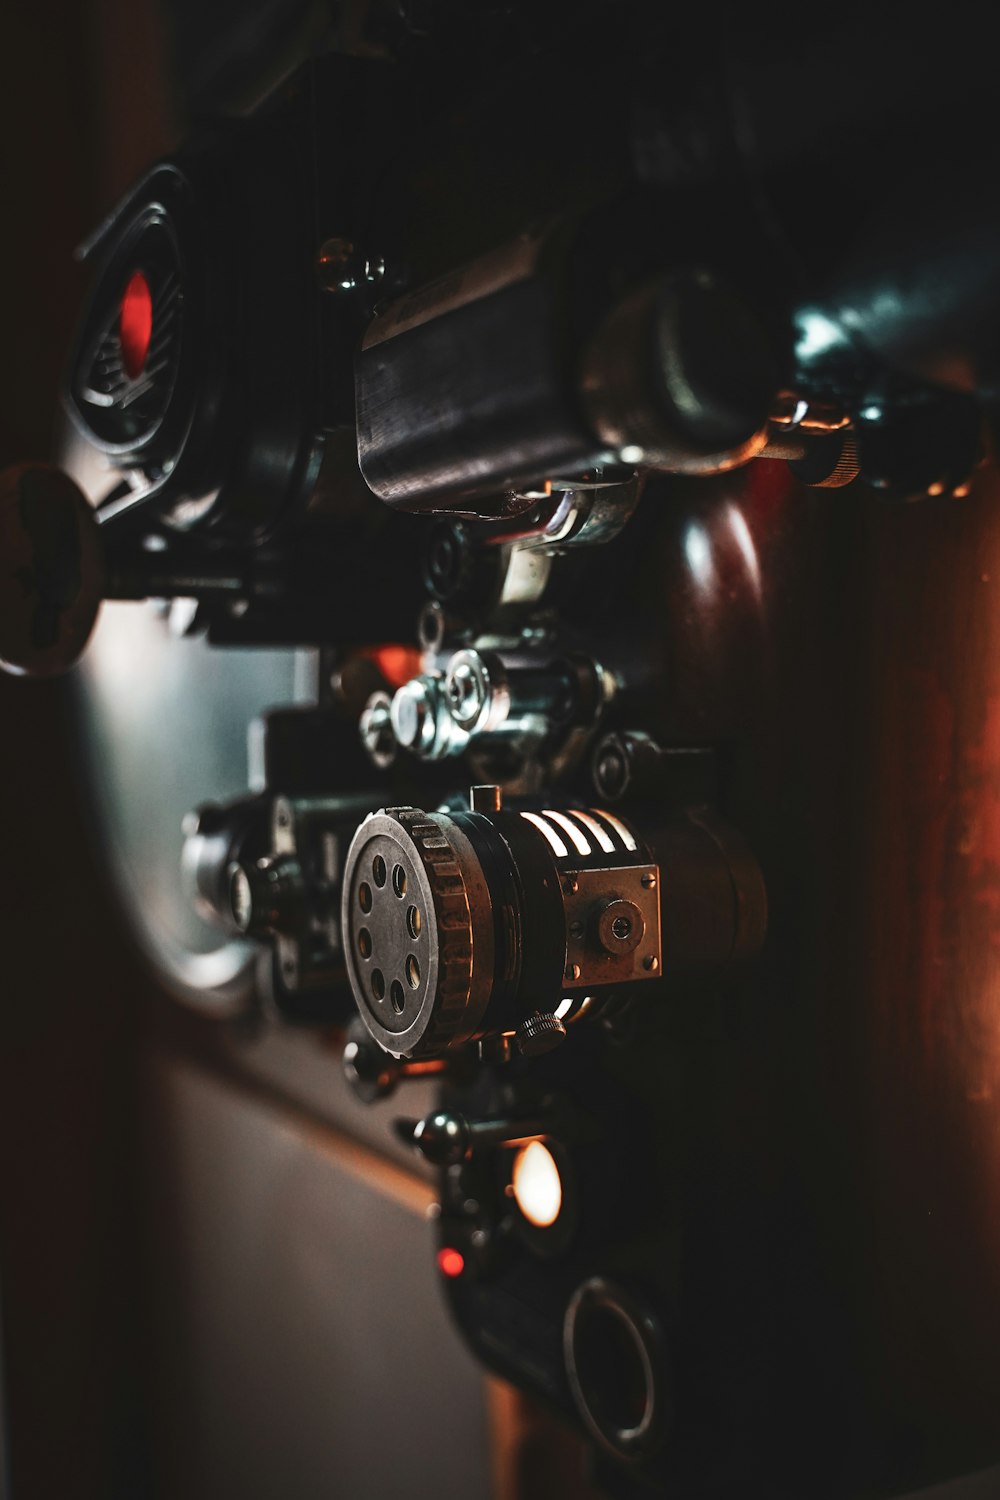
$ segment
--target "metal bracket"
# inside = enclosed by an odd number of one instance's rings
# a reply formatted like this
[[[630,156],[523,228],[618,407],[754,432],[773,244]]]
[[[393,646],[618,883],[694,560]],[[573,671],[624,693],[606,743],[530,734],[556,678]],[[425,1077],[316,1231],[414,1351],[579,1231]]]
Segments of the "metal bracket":
[[[629,983],[658,978],[662,971],[662,947],[658,866],[650,864],[563,872],[562,881],[567,937],[566,963],[564,983],[575,988]]]

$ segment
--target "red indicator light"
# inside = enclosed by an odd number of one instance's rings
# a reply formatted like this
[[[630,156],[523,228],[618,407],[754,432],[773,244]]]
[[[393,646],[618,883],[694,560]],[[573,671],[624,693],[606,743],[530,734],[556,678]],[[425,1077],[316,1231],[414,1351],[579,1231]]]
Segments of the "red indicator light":
[[[437,1261],[438,1267],[442,1274],[449,1278],[454,1279],[461,1275],[465,1267],[465,1260],[460,1251],[451,1247],[446,1247],[439,1250],[437,1254]]]
[[[386,644],[380,646],[369,648],[364,652],[379,670],[390,687],[397,688],[408,682],[422,670],[422,657],[420,652],[411,647],[394,644]]]
[[[119,324],[122,355],[125,370],[130,380],[136,380],[144,369],[150,346],[152,330],[152,296],[148,282],[142,271],[135,271],[126,285],[121,301]]]

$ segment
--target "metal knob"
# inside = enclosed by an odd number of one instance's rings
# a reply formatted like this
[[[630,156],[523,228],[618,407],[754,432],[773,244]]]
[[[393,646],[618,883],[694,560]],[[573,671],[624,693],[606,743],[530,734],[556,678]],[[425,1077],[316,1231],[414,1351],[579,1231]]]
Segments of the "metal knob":
[[[304,887],[301,868],[293,857],[266,857],[250,863],[235,862],[229,870],[229,896],[231,920],[238,931],[249,936],[260,936],[282,930],[293,924],[301,909]]]
[[[78,660],[90,636],[104,592],[105,572],[102,546],[94,513],[80,489],[67,475],[48,465],[30,464],[7,469],[0,477],[0,664],[17,675],[52,676],[68,670]]]
[[[567,1035],[566,1027],[560,1019],[553,1014],[537,1012],[523,1020],[516,1032],[516,1043],[521,1054],[526,1057],[535,1057],[552,1050],[563,1042]]]
[[[478,1148],[519,1145],[541,1138],[546,1132],[538,1121],[504,1119],[470,1120],[464,1115],[437,1110],[420,1121],[400,1120],[395,1122],[396,1132],[403,1141],[416,1149],[432,1164],[442,1166],[455,1164],[469,1158]]]

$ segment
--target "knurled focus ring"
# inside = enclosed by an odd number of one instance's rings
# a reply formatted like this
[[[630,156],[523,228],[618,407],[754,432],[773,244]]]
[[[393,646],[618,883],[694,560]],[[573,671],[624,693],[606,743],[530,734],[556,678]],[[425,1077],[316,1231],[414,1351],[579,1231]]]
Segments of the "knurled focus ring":
[[[448,819],[411,808],[393,808],[372,815],[359,828],[348,852],[343,887],[342,921],[347,967],[362,1019],[380,1045],[395,1054],[409,1056],[440,1051],[468,1033],[474,1017],[470,1005],[474,988],[474,969],[481,969],[485,954],[474,952],[474,918],[468,886],[470,845]],[[473,885],[479,862],[472,860]]]

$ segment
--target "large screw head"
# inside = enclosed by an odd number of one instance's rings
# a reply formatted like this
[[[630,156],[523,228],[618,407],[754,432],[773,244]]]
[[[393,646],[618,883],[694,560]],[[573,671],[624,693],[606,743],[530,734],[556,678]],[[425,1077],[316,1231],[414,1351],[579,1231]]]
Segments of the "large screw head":
[[[452,657],[447,670],[445,682],[445,695],[451,717],[462,730],[470,735],[494,731],[507,719],[510,709],[510,693],[504,665],[498,657],[465,648]]]
[[[434,706],[429,696],[426,684],[419,678],[415,678],[398,689],[392,700],[390,712],[391,726],[399,743],[408,749],[418,751],[433,740],[435,732]]]
[[[475,653],[463,651],[454,656],[449,667],[446,682],[447,701],[452,716],[460,727],[470,732],[475,730],[488,707],[489,679]]]
[[[597,930],[598,940],[607,953],[617,956],[633,951],[640,943],[645,931],[645,921],[641,911],[633,902],[623,899],[617,899],[608,903],[599,916]]]

